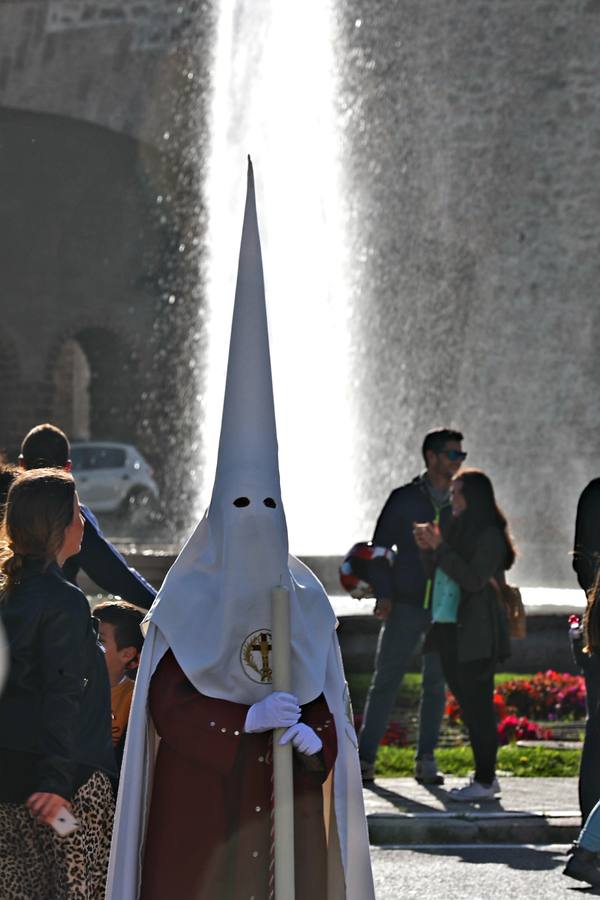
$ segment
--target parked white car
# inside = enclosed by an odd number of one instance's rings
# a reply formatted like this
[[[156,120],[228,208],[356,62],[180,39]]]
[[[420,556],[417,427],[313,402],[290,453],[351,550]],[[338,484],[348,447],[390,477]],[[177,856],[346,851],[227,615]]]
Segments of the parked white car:
[[[133,446],[121,443],[105,442],[73,442],[71,446],[72,468],[81,502],[97,513],[119,513],[141,519],[158,505],[158,490],[151,468],[140,452]]]

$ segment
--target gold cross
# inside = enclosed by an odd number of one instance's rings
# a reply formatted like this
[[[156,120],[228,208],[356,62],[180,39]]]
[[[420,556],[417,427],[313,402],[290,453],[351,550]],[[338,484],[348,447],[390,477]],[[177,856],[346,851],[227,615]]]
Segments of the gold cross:
[[[269,635],[266,633],[260,633],[260,641],[255,641],[251,646],[251,650],[260,652],[262,661],[261,676],[261,682],[270,682],[272,677],[271,667],[269,665],[269,651],[273,648],[269,640]]]

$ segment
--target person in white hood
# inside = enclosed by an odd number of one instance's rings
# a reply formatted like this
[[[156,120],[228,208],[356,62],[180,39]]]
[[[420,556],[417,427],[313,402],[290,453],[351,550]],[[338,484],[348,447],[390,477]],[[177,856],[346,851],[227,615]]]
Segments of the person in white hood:
[[[287,529],[281,496],[266,311],[252,167],[249,162],[247,198],[242,236],[216,478],[209,508],[171,569],[146,619],[148,628],[134,695],[118,799],[106,900],[249,900],[269,900],[272,895],[272,737],[274,728],[288,728],[280,740],[293,743],[294,753],[295,900],[371,900],[374,896],[356,740],[336,632],[336,620],[322,585],[309,569],[288,553]],[[290,596],[292,692],[273,691],[271,683],[271,590],[281,584]]]

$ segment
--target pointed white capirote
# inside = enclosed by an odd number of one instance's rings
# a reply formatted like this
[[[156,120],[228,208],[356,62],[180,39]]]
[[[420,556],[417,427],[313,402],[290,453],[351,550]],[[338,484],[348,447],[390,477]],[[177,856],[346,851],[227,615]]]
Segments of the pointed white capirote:
[[[253,167],[248,159],[247,194],[240,251],[223,411],[215,483],[215,492],[237,476],[263,475],[274,485],[279,485],[278,452],[267,319],[261,250],[257,219]]]
[[[323,588],[313,574],[289,554],[286,522],[281,495],[266,306],[252,164],[249,160],[246,202],[239,260],[216,475],[209,509],[172,567],[147,618],[162,632],[186,675],[201,693],[250,705],[272,691],[270,665],[271,618],[270,595],[272,588],[280,584],[289,590],[290,601],[293,691],[303,704],[322,693],[328,651],[336,620]]]

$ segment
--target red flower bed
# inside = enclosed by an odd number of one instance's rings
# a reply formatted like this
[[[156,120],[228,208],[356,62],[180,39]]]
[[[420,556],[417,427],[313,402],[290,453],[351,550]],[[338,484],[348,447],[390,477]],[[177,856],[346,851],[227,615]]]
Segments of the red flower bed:
[[[515,679],[504,682],[496,687],[493,698],[498,722],[498,733],[500,745],[519,740],[545,740],[553,738],[552,731],[537,724],[532,720],[555,721],[570,721],[583,719],[586,715],[585,682],[582,676],[548,670],[543,673],[538,673],[527,679]],[[408,745],[408,729],[397,722],[390,722],[381,741],[382,745],[403,747]],[[446,704],[446,714],[450,724],[463,725],[460,708],[454,696],[448,690]],[[358,733],[362,722],[362,716],[355,715],[355,726]]]
[[[582,676],[548,670],[544,673],[538,673],[529,679],[508,681],[498,686],[496,692],[504,699],[506,706],[514,709],[518,715],[538,720],[576,720],[586,718],[585,683]]]
[[[515,715],[506,715],[499,723],[497,728],[498,732],[499,744],[504,745],[519,740],[546,740],[552,738],[552,731],[529,721],[526,717],[518,717]]]
[[[586,718],[586,708],[585,682],[582,676],[548,670],[537,674],[528,679],[513,679],[498,685],[494,693],[494,703],[496,710],[500,743],[507,743],[512,740],[552,739],[552,731],[541,727],[530,720],[559,721],[570,721]],[[451,724],[462,724],[460,708],[454,697],[449,691],[447,695],[446,713]]]
[[[447,691],[446,696],[446,702],[445,713],[450,724],[457,725],[462,724],[461,711],[458,702],[454,696],[450,691]]]

